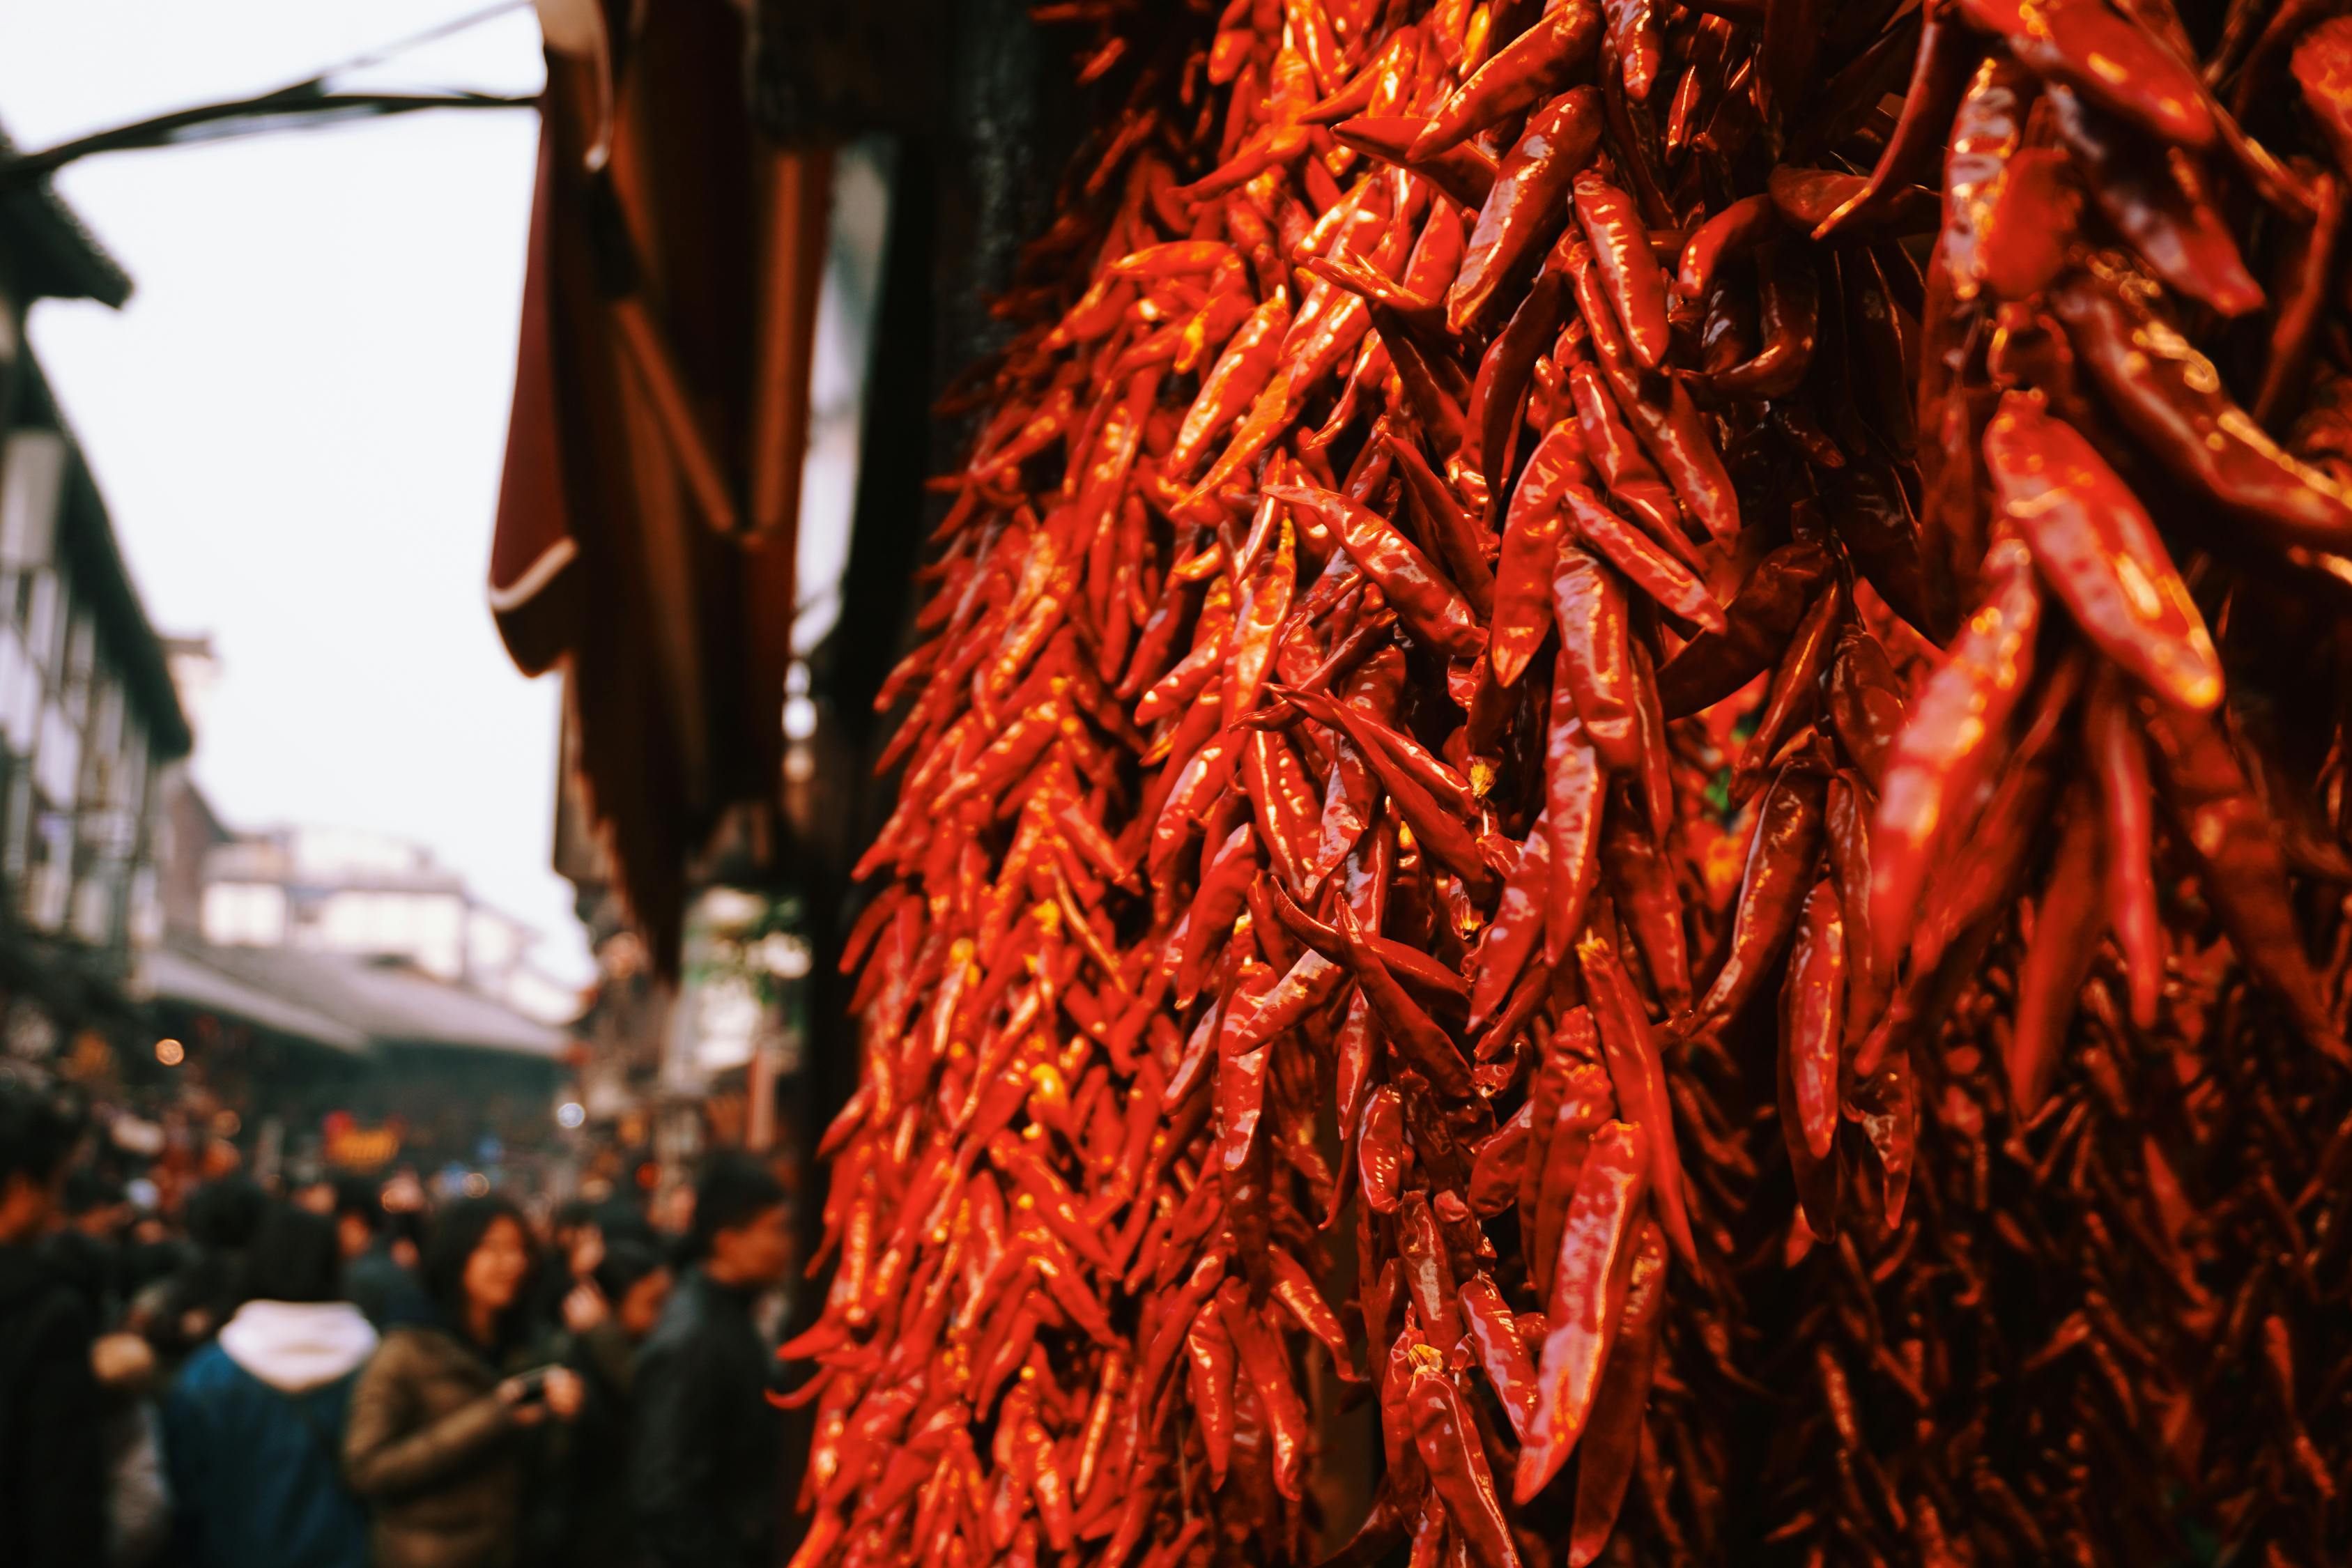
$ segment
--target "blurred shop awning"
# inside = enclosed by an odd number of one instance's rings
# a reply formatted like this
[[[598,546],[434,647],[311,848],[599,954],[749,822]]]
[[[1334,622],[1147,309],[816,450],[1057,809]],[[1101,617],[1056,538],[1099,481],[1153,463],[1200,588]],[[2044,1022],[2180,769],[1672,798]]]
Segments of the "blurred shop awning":
[[[690,864],[732,805],[775,799],[783,746],[781,719],[794,607],[794,559],[817,298],[826,253],[831,163],[824,152],[791,153],[759,135],[744,98],[750,48],[742,9],[726,0],[540,0],[550,60],[511,421],[489,577],[490,603],[509,653],[528,674],[562,668],[567,685],[567,755],[621,895],[658,955],[674,955]]]
[[[493,998],[406,966],[343,953],[292,948],[226,946],[173,938],[142,954],[141,990],[163,1002],[231,1017],[276,1034],[308,1040],[338,1051],[362,1055],[395,1047],[427,1047],[509,1054],[551,1060],[562,1054],[567,1034],[523,1016]]]

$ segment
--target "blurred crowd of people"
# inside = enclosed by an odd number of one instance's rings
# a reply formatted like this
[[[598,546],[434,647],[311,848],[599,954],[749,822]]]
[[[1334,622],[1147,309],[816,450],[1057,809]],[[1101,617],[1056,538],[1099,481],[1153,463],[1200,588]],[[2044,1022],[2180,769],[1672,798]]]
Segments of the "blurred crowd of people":
[[[386,1212],[376,1182],[328,1179],[276,1192],[234,1173],[196,1188],[174,1216],[136,1210],[87,1158],[86,1113],[68,1091],[0,1071],[0,1565],[30,1568],[730,1568],[770,1563],[777,1520],[781,1419],[768,1394],[773,1360],[761,1311],[793,1261],[786,1194],[768,1168],[739,1152],[714,1154],[699,1174],[689,1212],[665,1228],[625,1198],[541,1211],[493,1192],[424,1211]]]

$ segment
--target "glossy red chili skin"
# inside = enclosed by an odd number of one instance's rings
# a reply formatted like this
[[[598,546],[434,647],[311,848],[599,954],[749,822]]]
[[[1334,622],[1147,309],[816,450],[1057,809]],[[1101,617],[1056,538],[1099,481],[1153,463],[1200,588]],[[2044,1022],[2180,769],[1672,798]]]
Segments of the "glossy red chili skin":
[[[1592,250],[1595,265],[1610,295],[1620,323],[1639,363],[1653,372],[1664,365],[1669,344],[1666,285],[1632,198],[1589,169],[1579,174],[1572,185],[1576,217]]]
[[[1528,126],[1499,166],[1494,187],[1482,206],[1459,275],[1446,299],[1448,325],[1457,333],[1489,312],[1502,287],[1556,235],[1564,217],[1564,201],[1576,174],[1589,163],[1599,144],[1601,126],[1599,100],[1590,88],[1576,88],[1530,116]]]
[[[1588,473],[1582,440],[1575,426],[1563,422],[1548,431],[1534,451],[1510,499],[1497,565],[1496,591],[1488,647],[1490,668],[1498,685],[1514,686],[1543,642],[1550,624],[1550,586],[1567,520],[1564,503],[1567,489]]]
[[[1601,20],[1598,10],[1583,0],[1570,0],[1549,9],[1544,16],[1492,56],[1446,100],[1407,151],[1412,161],[1424,162],[1567,89],[1598,46]]]
[[[2219,704],[2222,684],[2220,660],[2205,624],[2145,507],[2081,435],[2027,395],[2006,395],[1983,437],[1987,468],[1997,501],[2019,528],[2045,581],[2107,658],[2177,705],[2202,712]]]
[[[2033,668],[2033,643],[2041,623],[2041,596],[2030,554],[2021,542],[2008,540],[1987,557],[1985,598],[1952,646],[1948,658],[1917,694],[1910,717],[1887,763],[1873,839],[1872,925],[1878,963],[1892,967],[1934,855],[1966,826],[1954,818],[1966,810],[1989,768]]]
[[[2278,994],[2310,1043],[2341,1063],[2352,1061],[2320,994],[2294,916],[2283,854],[2216,721],[2143,699],[2138,706],[2161,795],[2193,847],[2210,897],[2247,969]]]
[[[1776,974],[1775,965],[1795,929],[1822,840],[1827,780],[1816,763],[1801,756],[1783,764],[1762,797],[1724,952],[1688,1025],[1689,1032],[1700,1033],[1729,1022]]]
[[[2283,543],[2333,551],[2352,548],[2352,498],[2338,484],[2281,450],[2229,399],[2215,367],[2145,304],[2148,291],[2137,271],[2119,258],[2095,254],[2061,282],[2052,296],[2053,308],[2109,410],[2160,466],[2249,527]]]
[[[1318,489],[1286,486],[1268,488],[1266,493],[1287,503],[1311,510],[1326,519],[1353,559],[1380,587],[1407,623],[1438,647],[1463,657],[1474,657],[1484,648],[1484,634],[1461,595],[1422,552],[1385,521],[1343,497]]]
[[[2089,104],[2064,85],[2048,89],[2056,126],[2071,152],[2082,162],[2090,198],[2115,228],[2168,286],[2229,317],[2245,314],[2264,303],[2263,291],[2248,270],[2223,216],[2165,160],[2163,149],[2140,142],[2119,121]]]

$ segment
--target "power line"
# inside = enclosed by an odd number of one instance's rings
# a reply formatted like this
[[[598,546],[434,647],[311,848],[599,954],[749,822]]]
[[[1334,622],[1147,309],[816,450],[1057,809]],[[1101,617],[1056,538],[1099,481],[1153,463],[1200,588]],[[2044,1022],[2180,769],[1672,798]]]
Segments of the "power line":
[[[29,184],[81,158],[103,153],[159,148],[290,130],[307,130],[353,120],[441,109],[480,110],[535,107],[537,97],[466,91],[331,91],[327,86],[331,76],[376,64],[529,5],[530,0],[499,0],[495,4],[367,51],[289,85],[254,95],[170,111],[80,137],[47,149],[0,161],[0,192]]]

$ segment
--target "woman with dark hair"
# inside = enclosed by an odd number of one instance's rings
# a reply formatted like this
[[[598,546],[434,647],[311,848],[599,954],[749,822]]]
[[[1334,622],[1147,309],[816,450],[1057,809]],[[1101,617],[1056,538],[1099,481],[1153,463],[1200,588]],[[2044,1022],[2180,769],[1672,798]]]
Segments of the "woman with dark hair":
[[[375,1568],[509,1568],[520,1552],[526,1435],[551,1415],[567,1421],[578,1413],[583,1393],[577,1374],[559,1366],[520,1376],[525,1295],[533,1262],[530,1233],[519,1208],[496,1196],[461,1201],[442,1215],[427,1242],[421,1271],[439,1321],[394,1328],[359,1381],[344,1439],[344,1468],[353,1488],[373,1505]]]
[[[215,1342],[191,1357],[165,1401],[163,1421],[166,1461],[174,1500],[179,1560],[193,1568],[366,1568],[365,1514],[341,1475],[340,1440],[358,1370],[376,1347],[376,1333],[340,1289],[341,1257],[331,1219],[279,1203],[266,1209],[251,1238],[243,1270],[251,1297],[236,1309]]]

